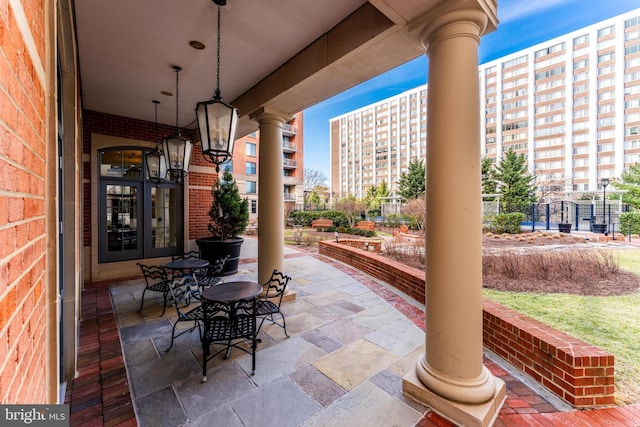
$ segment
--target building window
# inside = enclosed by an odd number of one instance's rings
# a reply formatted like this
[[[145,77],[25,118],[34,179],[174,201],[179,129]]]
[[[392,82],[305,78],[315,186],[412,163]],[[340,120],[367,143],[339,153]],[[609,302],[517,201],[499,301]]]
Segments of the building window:
[[[256,155],[256,144],[247,142],[246,145],[246,155],[255,157]]]
[[[232,161],[228,161],[228,162],[222,164],[221,167],[222,172],[228,172],[232,173],[233,171],[233,166]]]
[[[246,194],[256,194],[257,192],[257,186],[255,181],[246,181]]]
[[[250,210],[251,214],[256,214],[257,212],[257,200],[251,200],[250,203]]]
[[[254,162],[246,162],[246,172],[244,172],[248,175],[256,175],[256,163]]]

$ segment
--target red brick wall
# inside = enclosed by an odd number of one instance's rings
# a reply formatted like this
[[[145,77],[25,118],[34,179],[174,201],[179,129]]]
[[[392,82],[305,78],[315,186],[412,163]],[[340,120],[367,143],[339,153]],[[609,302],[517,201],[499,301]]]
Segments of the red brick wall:
[[[614,356],[600,349],[545,325],[517,312],[492,301],[484,300],[483,305],[483,342],[485,346],[505,359],[562,399],[576,407],[589,407],[614,404]],[[350,265],[378,279],[382,280],[420,302],[425,301],[425,273],[378,255],[331,241],[324,241],[319,243],[319,253],[333,258]]]
[[[45,230],[46,197],[45,168],[47,160],[46,145],[46,120],[45,113],[48,96],[36,72],[36,68],[45,66],[45,31],[44,6],[42,1],[21,1],[28,24],[18,23],[12,5],[4,3],[0,10],[0,403],[48,403],[47,377],[46,302],[46,251],[47,241]],[[31,56],[21,33],[21,25],[32,25],[25,31],[30,31],[35,43],[35,57]]]
[[[374,241],[359,239],[340,239],[338,243],[345,245],[362,250],[367,250],[376,253],[380,253],[382,250],[382,241]]]
[[[573,337],[553,329],[522,314],[492,301],[487,300],[483,301],[483,339],[484,345],[530,376],[564,400],[576,407],[589,407],[614,404],[614,356],[602,350]]]

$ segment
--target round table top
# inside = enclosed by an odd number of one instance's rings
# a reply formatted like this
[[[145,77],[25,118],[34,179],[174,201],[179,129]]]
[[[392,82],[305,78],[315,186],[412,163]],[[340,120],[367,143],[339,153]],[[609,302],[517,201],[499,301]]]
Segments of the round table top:
[[[203,298],[208,300],[228,303],[256,297],[262,292],[263,288],[259,283],[248,281],[231,281],[205,288],[202,293]]]
[[[206,267],[209,265],[209,261],[202,259],[178,259],[180,260],[175,260],[165,264],[165,268],[176,270],[188,270]]]

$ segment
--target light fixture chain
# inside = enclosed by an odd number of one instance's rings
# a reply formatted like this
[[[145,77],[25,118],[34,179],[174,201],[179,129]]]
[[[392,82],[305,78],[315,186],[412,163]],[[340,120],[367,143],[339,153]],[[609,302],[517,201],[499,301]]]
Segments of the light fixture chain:
[[[155,132],[154,141],[157,149],[158,145],[159,138],[158,117],[158,107],[159,101],[155,100],[153,100],[154,105],[155,109]]]
[[[179,110],[179,71],[180,71],[179,67],[176,67],[176,133],[180,134],[179,133],[179,128],[178,124],[179,122],[178,118]]]
[[[217,24],[217,58],[216,81],[216,92],[215,96],[218,97],[220,96],[220,61],[221,39],[221,6],[217,5],[217,19],[218,17]]]

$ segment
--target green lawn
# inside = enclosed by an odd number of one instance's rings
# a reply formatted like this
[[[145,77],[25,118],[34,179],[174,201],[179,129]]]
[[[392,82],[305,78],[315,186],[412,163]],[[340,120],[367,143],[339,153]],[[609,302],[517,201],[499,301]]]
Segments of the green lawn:
[[[542,294],[503,292],[484,289],[483,294],[487,298],[514,309],[548,325],[610,352],[615,355],[616,377],[616,396],[620,403],[640,403],[640,291],[632,295],[599,297],[558,294]],[[640,274],[640,249],[615,251],[621,268]]]

